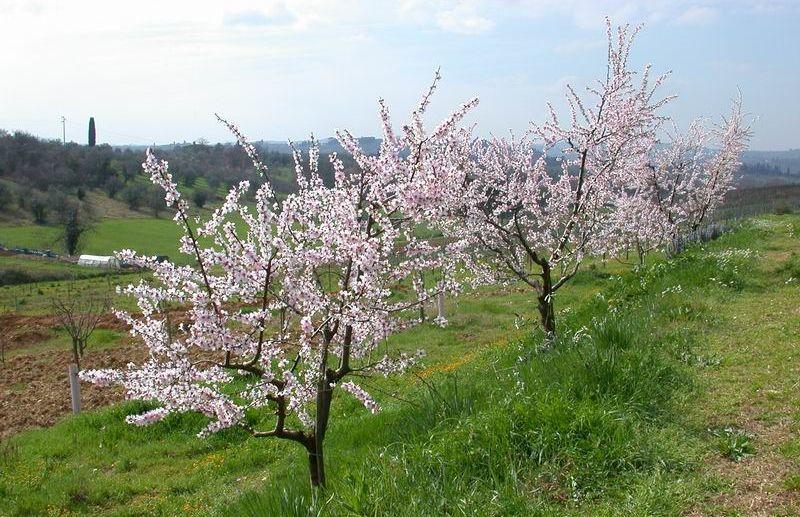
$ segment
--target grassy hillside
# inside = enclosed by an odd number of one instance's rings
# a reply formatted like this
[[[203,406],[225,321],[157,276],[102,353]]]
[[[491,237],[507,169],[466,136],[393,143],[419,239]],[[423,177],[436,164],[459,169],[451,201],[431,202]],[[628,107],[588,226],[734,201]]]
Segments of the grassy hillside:
[[[107,255],[124,248],[134,249],[146,254],[167,254],[178,259],[177,242],[181,234],[180,229],[169,217],[159,218],[125,218],[103,219],[86,237],[83,253]],[[0,227],[0,242],[9,245],[40,249],[60,249],[58,229],[50,226],[24,225]]]
[[[108,271],[96,268],[82,267],[70,262],[54,260],[46,258],[16,255],[0,255],[0,286],[20,284],[28,284],[46,281],[74,279],[82,279],[105,275]]]
[[[540,350],[541,336],[527,328],[515,328],[513,313],[534,314],[533,296],[521,289],[489,289],[470,294],[449,306],[453,322],[446,330],[424,325],[396,338],[397,346],[430,350],[425,368],[400,380],[371,383],[384,411],[373,417],[347,396],[335,399],[336,413],[356,413],[350,421],[333,417],[327,443],[330,488],[314,501],[308,489],[304,452],[294,444],[254,438],[232,429],[204,440],[193,437],[205,420],[197,415],[176,416],[146,429],[124,425],[123,416],[144,406],[136,402],[66,419],[52,428],[25,432],[0,443],[0,514],[20,515],[46,513],[284,515],[642,515],[796,513],[800,451],[796,434],[800,416],[796,386],[800,259],[800,217],[761,218],[703,247],[629,271],[619,266],[587,268],[558,300],[561,339],[549,350]]]

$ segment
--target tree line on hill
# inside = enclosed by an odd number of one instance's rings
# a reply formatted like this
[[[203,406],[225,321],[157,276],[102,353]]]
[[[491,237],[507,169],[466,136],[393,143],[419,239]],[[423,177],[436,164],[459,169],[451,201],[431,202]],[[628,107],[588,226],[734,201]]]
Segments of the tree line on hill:
[[[135,210],[150,208],[156,216],[163,208],[163,193],[142,181],[138,181],[144,154],[143,150],[132,148],[118,148],[107,145],[91,146],[41,139],[24,132],[8,132],[0,129],[0,179],[10,180],[0,183],[0,211],[7,211],[15,207],[29,213],[36,223],[55,222],[59,218],[54,212],[68,197],[74,202],[83,201],[88,190],[101,189],[111,198],[119,199]],[[170,171],[181,186],[191,192],[191,198],[200,208],[217,197],[217,192],[246,179],[258,185],[261,180],[252,176],[252,164],[247,156],[233,145],[193,143],[169,148],[160,148],[157,153],[170,161]],[[294,163],[291,155],[280,151],[271,151],[267,145],[262,155],[265,164],[273,170],[271,181],[277,193],[286,194],[296,191],[297,187],[293,171]],[[329,160],[324,159],[319,161],[323,178],[332,181],[333,170]]]
[[[754,163],[743,163],[740,168],[740,175],[745,176],[793,176],[790,166],[780,166],[773,163],[763,162],[756,162]]]
[[[0,181],[0,196],[0,213],[16,209],[27,214],[38,224],[52,223],[64,226],[65,221],[74,221],[78,211],[84,210],[84,219],[91,219],[93,215],[85,202],[86,191],[102,189],[108,197],[122,201],[132,210],[148,209],[157,218],[164,211],[163,193],[148,183],[140,180],[144,149],[136,147],[114,147],[107,145],[82,145],[38,138],[25,132],[11,132],[0,130]],[[181,186],[187,190],[189,199],[200,208],[213,201],[231,186],[247,178],[258,187],[262,180],[252,174],[252,164],[246,154],[231,144],[209,144],[200,142],[158,147],[157,154],[170,162],[170,171]],[[256,143],[264,164],[272,170],[271,183],[276,192],[283,195],[297,191],[293,159],[289,145],[266,141]],[[741,165],[740,177],[794,177],[791,167],[754,159],[763,157],[754,156]],[[348,169],[353,165],[352,158],[338,145],[322,139],[319,148],[323,155],[319,163],[321,177],[327,183],[332,183],[333,171],[330,161],[325,155],[336,152]],[[377,151],[381,140],[373,138],[361,138],[360,143],[369,151]],[[559,166],[556,158],[548,159],[548,168],[557,174]],[[310,142],[297,143],[298,150],[307,150]]]

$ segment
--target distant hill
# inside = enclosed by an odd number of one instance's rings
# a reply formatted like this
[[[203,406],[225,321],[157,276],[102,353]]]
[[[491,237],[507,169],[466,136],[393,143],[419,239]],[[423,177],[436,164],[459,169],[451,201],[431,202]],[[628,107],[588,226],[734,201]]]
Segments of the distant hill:
[[[290,154],[292,152],[288,142],[260,140],[253,143],[261,150],[269,152]],[[318,141],[321,154],[328,154],[333,153],[342,154],[346,154],[344,150],[336,138],[330,137]],[[372,155],[378,154],[381,141],[382,140],[374,137],[362,137],[357,140],[365,153]],[[312,143],[308,140],[294,142],[295,147],[303,151],[307,151]]]
[[[788,174],[795,175],[800,174],[800,149],[794,149],[785,151],[763,151],[751,150],[744,153],[742,159],[745,164],[763,164],[772,166],[779,169],[783,172]]]
[[[67,203],[80,204],[93,192],[104,191],[108,198],[119,201],[133,210],[149,208],[156,212],[163,209],[163,195],[144,178],[141,169],[145,146],[91,146],[41,139],[23,132],[10,133],[0,129],[0,221],[16,221],[33,220],[39,223],[52,223],[58,216],[57,211]],[[256,188],[264,180],[254,173],[251,161],[241,149],[231,143],[210,145],[197,142],[154,146],[156,154],[169,162],[170,171],[186,197],[199,206],[218,200],[230,186],[248,178]],[[293,159],[286,144],[260,142],[261,159],[271,170],[269,180],[278,194],[285,195],[297,189]],[[333,150],[341,152],[341,148],[330,139],[325,139],[319,169],[324,181],[333,181],[332,165],[325,155]],[[377,139],[364,139],[365,145],[377,152]],[[352,159],[341,153],[346,167],[352,165]],[[308,142],[299,142],[298,146],[307,150]]]
[[[137,151],[143,152],[149,147],[157,151],[164,151],[168,152],[183,148],[188,148],[199,145],[209,145],[196,142],[181,142],[183,143],[161,144],[153,146],[139,145],[121,145],[113,146],[115,149]],[[291,155],[292,149],[287,141],[260,140],[251,142],[262,152]],[[329,137],[317,141],[319,145],[321,154],[329,154],[335,152],[339,154],[346,154],[344,150],[336,138]],[[377,154],[382,140],[374,137],[362,137],[357,139],[364,151],[371,155]],[[302,151],[307,151],[311,144],[310,140],[292,142],[296,148]],[[234,146],[233,141],[210,145],[213,147],[219,145],[229,147]]]
[[[745,174],[753,173],[757,175],[762,175],[766,174],[765,166],[771,170],[770,174],[793,175],[800,175],[800,149],[791,149],[783,151],[748,150],[743,153],[742,162],[757,171],[745,171]],[[288,141],[264,140],[252,142],[262,152],[281,154],[291,154],[292,151]],[[329,137],[318,140],[321,154],[328,154],[334,152],[341,154],[346,154],[336,138]],[[361,137],[357,140],[367,154],[378,154],[382,139],[374,137]],[[180,148],[196,146],[196,142],[184,142],[171,144],[157,145],[153,148],[160,151],[170,151]],[[310,140],[294,141],[295,147],[306,152],[310,146]],[[121,145],[114,148],[143,151],[149,146],[133,145]],[[553,157],[560,156],[565,146],[557,145],[548,152],[548,156]],[[233,146],[232,142],[220,144],[226,146]]]
[[[82,199],[90,192],[102,190],[111,198],[127,205],[133,210],[159,205],[159,194],[142,176],[140,168],[146,146],[136,145],[111,146],[107,145],[89,146],[42,139],[23,132],[10,133],[0,129],[0,213],[3,219],[18,219],[24,216],[40,220],[49,218],[42,215],[44,210],[63,205],[64,197]],[[254,175],[249,158],[233,143],[209,144],[202,141],[154,145],[156,155],[169,161],[170,171],[188,197],[202,191],[197,197],[213,203],[232,185],[246,178],[256,185],[261,179]],[[800,150],[782,151],[749,151],[745,153],[738,183],[740,187],[779,185],[800,183]],[[290,145],[286,142],[263,140],[254,142],[264,162],[271,169],[270,180],[277,192],[282,195],[295,191],[297,187]],[[320,170],[325,181],[332,181],[333,173],[331,165],[325,156],[336,151],[345,162],[346,167],[352,166],[352,160],[334,137],[319,139],[321,155]],[[378,154],[382,139],[373,137],[361,137],[358,142],[367,154]],[[308,140],[293,143],[300,151],[307,151],[310,145]],[[556,170],[559,166],[552,154],[548,158],[548,166]]]

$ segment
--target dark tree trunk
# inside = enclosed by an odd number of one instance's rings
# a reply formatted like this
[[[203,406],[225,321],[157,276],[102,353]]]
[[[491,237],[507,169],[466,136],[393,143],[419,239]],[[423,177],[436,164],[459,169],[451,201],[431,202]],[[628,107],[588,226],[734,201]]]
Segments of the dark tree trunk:
[[[546,299],[546,295],[540,295],[538,298],[538,309],[540,313],[540,319],[542,327],[548,336],[555,336],[556,329],[554,309],[552,298],[548,300]]]
[[[306,447],[308,455],[310,480],[313,488],[325,487],[325,477],[323,452],[322,448],[317,448],[315,437],[312,437]]]
[[[311,482],[313,487],[324,487],[326,482],[324,460],[324,450],[323,445],[328,423],[333,392],[331,385],[333,372],[326,369],[318,385],[316,411],[316,419],[315,423],[314,434],[310,439],[307,448],[309,456],[309,465]]]
[[[639,263],[639,265],[643,265],[646,254],[646,253],[643,247],[640,242],[639,243],[637,239],[636,247],[637,245],[637,251]]]
[[[77,366],[80,371],[80,358],[81,352],[80,348],[79,343],[78,341],[73,339],[72,345],[73,356],[73,360],[74,362]]]
[[[538,297],[538,309],[540,313],[540,320],[543,329],[549,338],[554,337],[556,332],[555,314],[553,296],[554,292],[550,267],[548,263],[542,264],[542,282]]]
[[[419,309],[420,319],[421,322],[425,322],[426,318],[425,301],[421,301],[419,305]],[[420,279],[421,284],[424,290],[425,281],[424,274],[420,273],[419,277]]]

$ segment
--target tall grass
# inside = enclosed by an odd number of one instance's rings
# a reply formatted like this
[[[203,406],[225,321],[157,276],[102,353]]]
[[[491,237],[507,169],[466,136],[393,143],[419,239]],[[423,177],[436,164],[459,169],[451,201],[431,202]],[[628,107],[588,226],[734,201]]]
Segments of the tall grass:
[[[761,287],[752,267],[760,252],[749,247],[763,238],[757,226],[746,226],[709,245],[696,245],[670,260],[658,259],[612,279],[601,293],[563,316],[558,341],[546,351],[536,351],[543,336],[534,334],[505,348],[489,350],[453,373],[439,375],[408,397],[418,405],[393,408],[374,419],[340,424],[331,434],[331,484],[324,494],[312,494],[300,469],[270,483],[271,489],[248,491],[222,513],[237,515],[550,515],[682,514],[690,508],[707,481],[694,478],[702,447],[700,434],[685,423],[682,410],[695,392],[693,368],[713,366],[714,362],[698,353],[692,324],[714,320],[711,301]]]
[[[624,493],[634,485],[658,482],[659,477],[688,475],[693,462],[688,451],[692,438],[680,430],[676,411],[678,396],[691,388],[691,377],[670,344],[645,331],[651,319],[642,312],[626,316],[584,314],[578,319],[589,325],[579,333],[566,331],[551,350],[530,356],[539,335],[507,348],[491,351],[455,373],[443,374],[418,389],[416,406],[395,407],[376,418],[341,425],[331,433],[331,485],[315,500],[300,470],[269,484],[280,490],[251,491],[241,496],[237,504],[224,510],[228,514],[255,515],[526,515],[580,509],[602,496],[624,506]],[[664,493],[651,504],[681,505]]]

